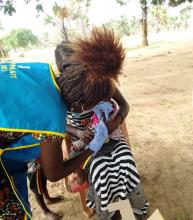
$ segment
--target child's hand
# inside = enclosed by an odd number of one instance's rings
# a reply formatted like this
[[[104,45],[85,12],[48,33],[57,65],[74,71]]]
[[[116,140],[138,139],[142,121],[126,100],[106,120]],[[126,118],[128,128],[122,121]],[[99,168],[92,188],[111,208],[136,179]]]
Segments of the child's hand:
[[[91,129],[87,128],[86,130],[78,130],[77,133],[77,137],[81,140],[86,144],[90,143],[94,137],[94,133]]]

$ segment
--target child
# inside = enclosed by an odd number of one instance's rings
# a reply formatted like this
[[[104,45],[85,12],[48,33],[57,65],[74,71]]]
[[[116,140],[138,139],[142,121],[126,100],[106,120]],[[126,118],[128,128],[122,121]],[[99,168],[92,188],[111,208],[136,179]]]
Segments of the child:
[[[92,131],[88,128],[82,131],[92,121],[93,111],[87,111],[91,109],[102,101],[109,101],[113,99],[118,105],[118,111],[114,118],[106,122],[106,126],[108,130],[108,134],[112,134],[123,122],[129,111],[128,105],[126,101],[115,85],[121,72],[125,55],[124,51],[119,39],[115,37],[113,32],[103,27],[102,29],[98,28],[94,28],[90,37],[83,39],[79,39],[75,42],[69,44],[63,43],[57,46],[55,53],[57,66],[61,74],[58,79],[59,84],[66,102],[69,112],[75,103],[79,111],[74,110],[68,114],[72,125],[70,135],[84,140],[84,143],[99,141],[94,144],[103,144],[101,150],[96,154],[88,167],[89,175],[88,174],[89,184],[87,203],[88,207],[96,209],[97,219],[103,220],[114,219],[120,219],[116,214],[107,212],[107,205],[120,199],[129,199],[135,213],[142,216],[146,213],[148,205],[145,199],[139,175],[130,149],[125,139],[120,136],[114,136],[110,137],[108,142],[104,143],[104,139],[96,139],[97,133],[95,133],[94,140],[92,140]]]
[[[116,118],[117,111],[115,103],[111,102],[101,102],[94,107],[91,111],[82,112],[81,113],[82,116],[86,114],[88,118],[83,118],[81,121],[80,126],[76,126],[82,129],[87,129],[94,130],[95,126],[102,122],[100,121],[105,122],[109,121],[110,117],[112,120],[115,116]],[[85,170],[87,163],[91,164],[90,163],[89,159],[82,167],[79,168],[69,180],[66,186],[69,191],[72,192],[77,192],[83,189],[84,188],[88,187],[87,180],[87,173]],[[75,152],[80,152],[85,149],[85,148],[89,143],[85,142],[83,139],[78,139],[72,136],[71,147],[72,148],[68,149],[69,152],[70,149],[71,155]],[[114,138],[114,139],[123,137],[123,135],[120,129],[116,129],[109,137],[110,138]],[[77,120],[77,113],[73,112],[70,112],[68,116],[69,120],[69,124],[74,125],[74,123],[73,122]],[[93,115],[92,116],[89,121],[89,112]],[[100,141],[100,136],[97,142],[98,144]],[[78,109],[74,108],[74,112]],[[91,157],[90,160],[92,159]]]

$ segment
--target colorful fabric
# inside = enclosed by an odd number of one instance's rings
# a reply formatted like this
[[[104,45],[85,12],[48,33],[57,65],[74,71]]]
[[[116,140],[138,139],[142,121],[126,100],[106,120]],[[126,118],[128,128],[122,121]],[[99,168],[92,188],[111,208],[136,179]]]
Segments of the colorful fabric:
[[[98,102],[100,103],[98,104],[93,108],[91,109],[97,116],[99,120],[104,119],[102,118],[104,114],[105,120],[106,121],[108,121],[110,116],[110,114],[113,110],[113,104],[109,102],[101,101],[102,102]]]
[[[0,206],[0,219],[5,220],[13,220],[17,219],[20,220],[24,220],[25,218],[25,212],[23,208],[21,203],[19,202],[12,189],[8,179],[7,178],[2,168],[0,164],[0,166]]]
[[[26,215],[21,203],[19,201],[15,195],[3,169],[0,164],[0,219],[5,220],[14,220],[16,219],[21,220],[25,219]],[[40,187],[40,183],[41,181],[41,186],[44,186],[45,182],[45,178],[41,175],[38,176],[42,178],[36,178],[38,173],[37,170],[42,168],[40,167],[38,162],[37,164],[36,161],[38,160],[33,160],[28,163],[28,177],[30,181],[30,188],[34,193],[34,191],[42,193],[42,188],[44,187]],[[0,140],[4,139],[8,143],[12,142],[17,139],[24,135],[24,133],[18,132],[8,132],[0,131]],[[44,141],[62,141],[63,138],[60,137],[55,135],[45,135],[34,134],[32,137],[39,140]],[[37,180],[38,179],[38,183]]]
[[[38,158],[40,154],[40,150],[39,143],[37,140],[33,139],[31,135],[25,135],[9,145],[10,146],[6,148],[1,150],[1,155],[0,159],[1,165],[6,176],[7,180],[11,186],[12,190],[14,193],[17,199],[22,206],[29,219],[31,218],[31,213],[30,206],[28,200],[27,179],[27,163],[33,159]]]
[[[94,112],[90,110],[86,111],[81,112],[83,113],[77,113],[68,111],[67,123],[78,129],[83,130],[84,130],[89,127],[93,127],[93,124],[98,123],[98,118]],[[85,147],[86,146],[84,142],[75,137],[72,136],[71,138],[72,142],[72,150],[77,152],[83,150]],[[123,137],[123,133],[122,132],[118,127],[114,132],[109,135],[109,138],[115,140],[119,140]],[[117,106],[113,105],[113,111],[110,117],[110,121],[111,120],[116,117],[117,111],[116,107]]]
[[[22,132],[0,131],[0,132],[0,140],[4,140],[4,141],[9,143],[10,142],[15,140],[23,136],[24,135],[26,134]],[[50,141],[54,142],[57,141],[62,142],[63,138],[63,137],[55,135],[41,134],[41,133],[39,134],[32,134],[32,137],[37,140],[40,141]],[[1,147],[1,143],[0,145]]]

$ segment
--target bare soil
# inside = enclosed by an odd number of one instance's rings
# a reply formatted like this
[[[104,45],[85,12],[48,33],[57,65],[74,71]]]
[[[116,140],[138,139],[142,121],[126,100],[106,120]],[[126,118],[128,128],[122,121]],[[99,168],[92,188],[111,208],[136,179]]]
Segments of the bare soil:
[[[146,196],[150,203],[150,215],[157,207],[166,220],[193,220],[193,112],[193,103],[192,99],[193,93],[193,41],[189,42],[173,43],[157,43],[147,48],[128,51],[128,56],[124,71],[120,81],[120,87],[130,106],[130,112],[126,121],[128,127],[132,149],[144,186]],[[64,181],[48,185],[50,194],[61,194],[65,197],[64,201],[54,205],[48,206],[55,211],[62,211],[64,214],[63,220],[83,220],[88,219],[82,215],[78,195],[70,194],[65,190]],[[33,219],[38,220],[43,219],[39,208],[34,199],[33,195],[30,192],[30,199],[34,215]],[[93,216],[92,220],[96,219]]]

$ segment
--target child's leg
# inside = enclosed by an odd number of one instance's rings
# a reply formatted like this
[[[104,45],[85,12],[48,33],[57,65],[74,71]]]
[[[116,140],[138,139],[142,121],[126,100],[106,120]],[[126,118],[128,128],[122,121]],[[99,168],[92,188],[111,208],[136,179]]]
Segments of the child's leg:
[[[79,168],[75,173],[75,174],[77,177],[77,181],[79,184],[83,184],[86,180],[87,182],[87,175],[85,171],[83,169]]]
[[[87,217],[89,217],[93,215],[93,211],[86,206],[86,190],[85,188],[79,192],[80,200],[83,214]],[[65,140],[65,142],[64,140],[62,145],[63,153],[63,159],[68,159],[69,157],[70,152],[71,148],[71,140],[69,135],[66,135]],[[82,175],[81,171],[82,173],[81,168],[78,172],[80,173],[78,174],[80,177],[81,182],[83,182],[83,178],[85,181],[85,177],[80,175]],[[65,178],[65,182],[67,189],[69,185],[69,179],[67,178],[69,177]]]
[[[130,147],[130,141],[128,132],[125,120],[120,126],[121,129],[128,144]]]
[[[86,190],[83,190],[79,192],[79,196],[81,204],[83,214],[87,217],[91,217],[94,213],[92,209],[91,211],[91,209],[87,207],[86,202]]]

